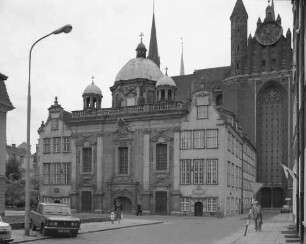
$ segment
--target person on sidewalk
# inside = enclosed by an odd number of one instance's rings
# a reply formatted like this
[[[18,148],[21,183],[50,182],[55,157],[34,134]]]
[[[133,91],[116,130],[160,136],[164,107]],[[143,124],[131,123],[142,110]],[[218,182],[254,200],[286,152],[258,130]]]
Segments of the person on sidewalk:
[[[254,221],[255,227],[255,231],[258,232],[256,231],[261,231],[262,217],[261,207],[258,202],[259,201],[255,201],[252,207],[252,213]]]
[[[136,216],[140,215],[141,217],[142,215],[142,209],[140,204],[137,204],[137,207]]]
[[[111,212],[110,217],[111,222],[113,225],[115,218],[115,213],[113,212]]]
[[[115,212],[116,214],[116,218],[119,224],[121,222],[122,214],[122,207],[119,201],[116,205]]]

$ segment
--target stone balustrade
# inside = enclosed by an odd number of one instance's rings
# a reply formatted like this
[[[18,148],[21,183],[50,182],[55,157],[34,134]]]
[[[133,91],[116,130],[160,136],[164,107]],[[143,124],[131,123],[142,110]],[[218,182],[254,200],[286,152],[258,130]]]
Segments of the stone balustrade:
[[[176,102],[172,102],[153,104],[138,105],[121,107],[117,108],[111,108],[93,109],[89,109],[77,111],[73,111],[72,114],[72,118],[96,117],[99,116],[107,116],[123,114],[135,113],[150,112],[166,111],[175,110],[180,110],[185,109],[185,105],[182,101],[178,101]]]

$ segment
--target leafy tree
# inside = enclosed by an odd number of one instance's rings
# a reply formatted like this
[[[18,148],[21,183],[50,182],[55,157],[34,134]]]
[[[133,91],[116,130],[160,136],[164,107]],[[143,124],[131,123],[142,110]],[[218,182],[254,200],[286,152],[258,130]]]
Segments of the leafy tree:
[[[18,180],[22,178],[22,174],[21,170],[20,163],[15,157],[10,157],[6,165],[6,177],[12,180]]]

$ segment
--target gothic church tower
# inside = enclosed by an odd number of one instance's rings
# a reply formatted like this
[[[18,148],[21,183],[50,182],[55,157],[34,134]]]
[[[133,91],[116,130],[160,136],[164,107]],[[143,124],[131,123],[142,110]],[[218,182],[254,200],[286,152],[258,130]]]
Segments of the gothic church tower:
[[[237,0],[236,4],[230,17],[231,23],[231,66],[232,74],[233,76],[238,75],[243,73],[244,69],[244,58],[246,53],[247,47],[247,25],[248,15],[242,0]]]

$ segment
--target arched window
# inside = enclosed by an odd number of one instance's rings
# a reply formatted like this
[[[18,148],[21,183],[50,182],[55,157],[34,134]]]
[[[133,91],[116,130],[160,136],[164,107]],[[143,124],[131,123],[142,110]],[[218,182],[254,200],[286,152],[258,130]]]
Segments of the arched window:
[[[281,90],[276,87],[270,87],[264,91],[259,101],[258,111],[258,126],[258,144],[257,142],[258,150],[258,161],[260,162],[259,169],[259,181],[264,183],[268,183],[277,184],[282,183],[282,169],[280,165],[284,162],[284,150],[285,126],[284,103],[284,96]]]
[[[171,101],[172,99],[172,91],[170,90],[168,90],[168,100]]]
[[[89,108],[90,106],[90,97],[87,97],[86,100],[86,108]]]
[[[121,107],[121,98],[120,94],[117,94],[116,97],[116,107]]]
[[[223,99],[222,94],[220,94],[216,96],[216,106],[221,106],[222,105],[222,101]]]

